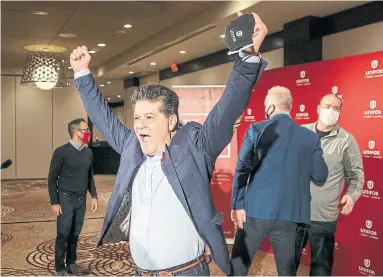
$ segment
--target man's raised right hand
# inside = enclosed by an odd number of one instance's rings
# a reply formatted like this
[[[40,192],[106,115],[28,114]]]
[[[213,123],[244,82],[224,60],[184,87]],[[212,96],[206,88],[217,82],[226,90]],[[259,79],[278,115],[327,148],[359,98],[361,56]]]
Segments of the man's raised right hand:
[[[62,214],[62,212],[61,205],[57,204],[51,206],[53,215],[58,216],[61,214]]]
[[[70,63],[72,68],[75,73],[85,69],[89,69],[89,64],[91,59],[91,55],[90,55],[86,46],[81,46],[83,47],[78,47],[74,49],[70,55]]]

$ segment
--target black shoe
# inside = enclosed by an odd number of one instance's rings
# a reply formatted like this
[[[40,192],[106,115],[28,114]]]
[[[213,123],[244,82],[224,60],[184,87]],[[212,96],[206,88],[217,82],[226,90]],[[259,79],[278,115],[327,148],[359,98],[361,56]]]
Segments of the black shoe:
[[[66,268],[67,272],[71,274],[78,275],[89,275],[90,273],[91,272],[87,269],[81,267],[77,264],[75,263],[71,265],[67,265]]]
[[[71,276],[66,272],[68,271],[58,271],[60,272],[55,272],[55,276]]]

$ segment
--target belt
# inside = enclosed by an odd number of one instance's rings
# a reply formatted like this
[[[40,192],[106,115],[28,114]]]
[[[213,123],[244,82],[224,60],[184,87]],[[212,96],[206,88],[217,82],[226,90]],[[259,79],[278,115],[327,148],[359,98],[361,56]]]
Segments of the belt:
[[[86,195],[82,196],[69,193],[61,191],[58,192],[64,193],[63,194],[68,196],[72,198],[74,198],[81,199],[86,197]]]
[[[208,256],[202,255],[197,259],[179,266],[174,267],[164,270],[153,271],[145,270],[141,269],[137,267],[136,271],[142,276],[175,276],[190,270],[192,269],[201,263],[205,262],[205,261],[209,264],[211,261],[211,257],[210,255]]]

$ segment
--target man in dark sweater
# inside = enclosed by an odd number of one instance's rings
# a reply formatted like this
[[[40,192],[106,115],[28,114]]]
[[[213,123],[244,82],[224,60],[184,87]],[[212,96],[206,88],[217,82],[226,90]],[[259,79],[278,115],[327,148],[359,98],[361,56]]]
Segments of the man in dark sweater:
[[[98,207],[97,193],[93,176],[93,155],[91,150],[85,146],[89,141],[91,133],[85,120],[80,118],[72,121],[68,124],[68,131],[71,138],[68,143],[58,148],[54,151],[50,166],[48,181],[49,194],[52,207],[53,214],[57,216],[57,234],[55,248],[55,264],[56,276],[69,276],[69,273],[77,275],[86,275],[90,273],[88,269],[81,268],[76,262],[77,257],[76,253],[78,238],[82,228],[84,220],[86,207],[86,196],[88,189],[92,197],[92,212],[96,211]],[[64,261],[66,257],[66,268]]]

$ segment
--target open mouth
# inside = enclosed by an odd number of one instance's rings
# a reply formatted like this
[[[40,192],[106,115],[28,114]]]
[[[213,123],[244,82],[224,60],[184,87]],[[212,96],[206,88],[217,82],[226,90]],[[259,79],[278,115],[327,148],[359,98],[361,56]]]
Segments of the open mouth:
[[[139,137],[141,142],[148,142],[151,137],[148,135],[144,134],[140,134]]]

